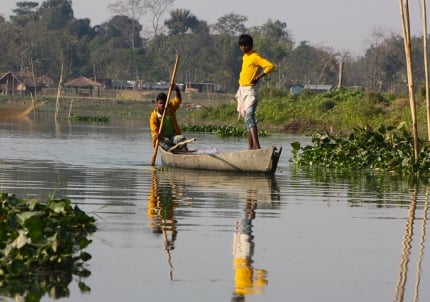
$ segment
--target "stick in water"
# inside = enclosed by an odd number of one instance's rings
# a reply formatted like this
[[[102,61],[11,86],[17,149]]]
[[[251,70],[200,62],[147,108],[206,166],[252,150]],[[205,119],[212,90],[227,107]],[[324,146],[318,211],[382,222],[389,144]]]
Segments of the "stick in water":
[[[164,120],[165,115],[168,105],[172,91],[172,86],[175,81],[175,79],[177,67],[179,63],[179,54],[176,55],[176,60],[172,74],[168,92],[166,103],[161,120],[161,121],[158,134],[160,135],[162,131]],[[158,151],[159,141],[160,140],[156,139],[153,155],[151,161],[151,166],[154,166],[155,164],[157,153]]]

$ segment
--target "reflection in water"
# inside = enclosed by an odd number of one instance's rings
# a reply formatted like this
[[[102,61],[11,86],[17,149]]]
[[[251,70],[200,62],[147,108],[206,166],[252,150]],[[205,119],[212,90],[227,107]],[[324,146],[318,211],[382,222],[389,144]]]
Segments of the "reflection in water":
[[[415,288],[415,292],[414,301],[418,301],[418,296],[419,288],[421,277],[422,266],[421,266],[424,253],[424,244],[426,232],[426,226],[428,206],[428,194],[429,196],[428,188],[426,188],[425,199],[424,203],[423,214],[420,240],[419,243],[419,251],[417,265],[417,278]]]
[[[416,216],[417,204],[417,186],[415,186],[412,192],[409,209],[407,222],[406,222],[404,239],[402,245],[402,251],[399,275],[394,301],[399,302],[403,302],[404,300],[406,284],[407,284],[408,268],[411,254],[414,231],[414,223],[417,218]],[[413,301],[419,301],[419,288],[421,276],[421,266],[424,253],[424,245],[428,205],[428,187],[426,191],[424,204],[420,239],[418,248],[419,250],[417,262],[416,279],[414,295]]]
[[[176,221],[174,218],[174,211],[176,204],[173,193],[175,186],[173,185],[163,183],[159,185],[159,183],[155,169],[152,173],[152,180],[151,187],[148,198],[148,216],[149,224],[152,229],[153,233],[158,235],[161,234],[164,242],[164,249],[166,252],[169,269],[169,277],[171,281],[173,278],[173,268],[170,251],[174,249],[174,244],[177,236]]]
[[[279,187],[274,176],[241,175],[218,173],[213,174],[199,171],[190,171],[170,169],[166,170],[153,170],[151,187],[148,198],[148,216],[149,224],[154,234],[161,234],[164,242],[164,247],[167,257],[167,264],[169,268],[169,279],[173,280],[173,268],[171,252],[174,248],[177,235],[177,223],[175,211],[183,201],[188,200],[183,204],[192,204],[196,207],[203,207],[209,205],[209,201],[213,199],[223,203],[222,208],[237,209],[238,203],[229,203],[226,192],[237,194],[236,200],[246,199],[245,208],[241,218],[237,221],[233,240],[233,267],[235,271],[235,283],[232,301],[242,301],[246,295],[252,295],[262,293],[264,288],[268,283],[266,269],[255,268],[253,263],[254,245],[253,222],[255,218],[257,206],[264,211],[261,215],[274,214],[270,209],[280,208],[280,198]],[[182,210],[180,215],[186,215]]]
[[[245,209],[242,219],[237,221],[233,238],[233,267],[235,271],[235,286],[233,294],[232,301],[245,301],[245,296],[250,295],[259,294],[263,292],[264,287],[268,284],[267,277],[267,271],[263,269],[258,269],[254,268],[253,263],[254,247],[255,247],[253,231],[253,221],[256,215],[257,201],[256,197],[259,190],[251,189],[248,191]]]

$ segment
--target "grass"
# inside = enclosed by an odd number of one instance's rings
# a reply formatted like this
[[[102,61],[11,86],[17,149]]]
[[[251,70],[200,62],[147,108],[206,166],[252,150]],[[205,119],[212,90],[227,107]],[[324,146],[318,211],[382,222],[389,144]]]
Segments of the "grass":
[[[286,133],[295,133],[309,135],[318,132],[343,133],[349,133],[356,127],[370,126],[376,128],[382,125],[391,126],[397,126],[404,121],[408,128],[411,124],[409,104],[407,98],[386,93],[377,93],[351,89],[347,89],[319,94],[305,92],[298,96],[265,88],[260,91],[260,99],[256,115],[259,125],[259,129],[269,132]],[[148,121],[150,114],[154,107],[152,100],[153,96],[147,93],[140,99],[131,100],[127,99],[102,98],[62,98],[60,102],[60,118],[67,119],[71,108],[71,115],[86,117],[102,117],[110,120],[137,120]],[[178,120],[181,125],[205,126],[207,125],[242,128],[245,122],[237,117],[236,103],[232,94],[183,93],[183,103],[178,113]],[[426,112],[424,99],[420,94],[417,98],[417,112],[419,133],[422,138],[426,136]],[[39,111],[55,111],[55,98],[39,95],[39,99],[44,99],[48,103],[41,107]]]

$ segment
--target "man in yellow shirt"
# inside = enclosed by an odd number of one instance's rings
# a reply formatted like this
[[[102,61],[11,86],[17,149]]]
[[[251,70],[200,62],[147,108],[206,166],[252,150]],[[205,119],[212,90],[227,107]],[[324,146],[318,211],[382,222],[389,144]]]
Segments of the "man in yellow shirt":
[[[156,140],[159,139],[159,144],[163,149],[167,150],[180,142],[181,142],[187,139],[181,134],[181,130],[178,124],[176,117],[176,113],[182,101],[181,93],[179,88],[176,84],[172,84],[172,88],[176,93],[176,97],[168,103],[167,108],[165,109],[166,104],[167,100],[167,96],[165,93],[161,93],[157,96],[156,101],[156,107],[153,111],[150,116],[149,122],[151,133],[153,145],[155,146]],[[164,110],[166,110],[164,119],[161,133],[159,133],[162,118]]]
[[[239,37],[239,47],[243,53],[242,66],[239,78],[239,88],[237,92],[236,97],[238,104],[237,109],[240,117],[244,117],[245,122],[248,133],[248,145],[249,149],[259,149],[260,147],[258,136],[258,130],[255,115],[255,113],[258,101],[258,94],[255,86],[262,77],[270,73],[274,70],[274,64],[261,56],[253,49],[253,39],[249,34],[244,34]]]

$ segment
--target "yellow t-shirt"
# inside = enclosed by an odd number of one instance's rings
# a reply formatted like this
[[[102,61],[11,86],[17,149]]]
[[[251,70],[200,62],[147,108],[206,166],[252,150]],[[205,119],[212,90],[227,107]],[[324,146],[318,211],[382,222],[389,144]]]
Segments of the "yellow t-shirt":
[[[240,73],[239,80],[239,86],[248,86],[252,85],[252,81],[257,74],[259,68],[262,68],[265,74],[271,73],[274,69],[274,64],[259,55],[254,49],[249,52],[243,54],[242,68]]]

